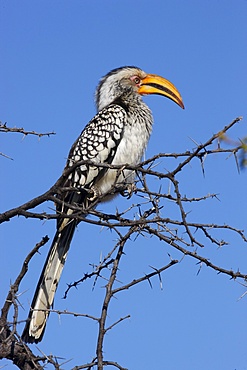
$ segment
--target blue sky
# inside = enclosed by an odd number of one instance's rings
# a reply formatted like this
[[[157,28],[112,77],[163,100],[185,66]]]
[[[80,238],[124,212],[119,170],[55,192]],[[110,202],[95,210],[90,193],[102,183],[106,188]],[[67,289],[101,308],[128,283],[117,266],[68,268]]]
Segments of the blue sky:
[[[87,1],[12,1],[0,0],[1,89],[0,93],[1,121],[10,125],[40,132],[56,131],[56,135],[39,139],[33,136],[23,137],[19,134],[1,134],[0,151],[12,157],[13,161],[0,157],[1,164],[0,201],[1,212],[21,204],[47,190],[61,174],[70,147],[85,125],[95,114],[94,91],[101,76],[113,68],[124,65],[136,65],[149,73],[156,73],[172,81],[182,94],[186,109],[182,110],[172,102],[159,96],[146,96],[145,100],[153,112],[155,122],[153,133],[146,154],[147,158],[160,152],[181,152],[195,147],[194,141],[201,143],[240,115],[245,118],[229,134],[234,141],[247,135],[246,123],[247,111],[246,97],[247,75],[246,71],[247,57],[247,0],[208,1]],[[108,333],[104,349],[107,358],[117,361],[123,366],[130,369],[206,370],[211,369],[247,370],[246,337],[246,298],[237,300],[246,291],[243,286],[204,267],[197,277],[198,266],[191,258],[185,258],[180,263],[163,274],[163,290],[160,290],[158,278],[153,280],[153,289],[146,283],[121,294],[110,307],[109,324],[120,317],[130,314],[132,318],[120,324]],[[247,230],[246,205],[246,170],[238,174],[234,160],[223,155],[208,158],[205,163],[206,177],[202,176],[199,162],[195,161],[179,178],[182,191],[189,196],[200,196],[217,192],[220,201],[214,199],[197,206],[187,205],[191,220],[224,223]],[[101,282],[93,292],[91,282],[71,291],[66,301],[61,299],[68,283],[78,279],[90,270],[89,263],[97,263],[113,243],[115,235],[86,224],[81,224],[76,232],[55,301],[55,308],[98,315],[104,290]],[[44,352],[72,360],[62,368],[68,369],[89,361],[94,357],[97,326],[90,320],[65,316],[59,319],[51,314],[43,342],[38,347]],[[1,287],[0,293],[1,303],[5,297],[10,281],[14,280],[25,257],[33,246],[46,234],[53,238],[55,223],[26,219],[19,217],[1,226],[1,254],[4,258],[0,273]],[[151,271],[149,266],[159,267],[169,262],[168,252],[175,258],[182,258],[176,252],[154,239],[139,238],[134,242],[130,242],[121,268],[121,277],[124,283]],[[208,243],[201,253],[224,267],[246,272],[247,246],[235,235],[218,233],[217,238],[226,238],[230,244],[219,250]],[[21,287],[21,301],[25,310],[20,309],[20,318],[25,319],[33,292],[48,246],[32,260],[29,271]],[[133,202],[118,197],[112,204],[101,207],[105,210],[118,208],[125,209]],[[48,212],[52,204],[43,204],[40,209]],[[173,165],[168,160],[162,163],[165,169]],[[15,366],[3,360],[0,365],[8,364],[9,370]]]

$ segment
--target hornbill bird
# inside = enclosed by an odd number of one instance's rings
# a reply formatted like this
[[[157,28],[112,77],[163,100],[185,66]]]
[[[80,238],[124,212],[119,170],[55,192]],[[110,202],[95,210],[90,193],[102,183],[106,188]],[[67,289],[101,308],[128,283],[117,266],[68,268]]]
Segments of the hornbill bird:
[[[31,306],[28,318],[21,338],[28,343],[37,343],[41,341],[44,334],[47,319],[49,315],[49,310],[53,304],[54,298],[70,245],[78,220],[72,218],[76,206],[80,206],[82,211],[98,197],[102,202],[111,199],[120,191],[121,187],[133,184],[135,177],[135,172],[127,169],[120,171],[106,167],[100,167],[101,164],[123,165],[128,164],[134,166],[140,162],[148,142],[152,129],[153,118],[150,110],[142,99],[142,95],[151,94],[160,94],[172,100],[182,108],[184,107],[180,93],[171,82],[155,74],[148,74],[136,67],[126,66],[111,71],[101,79],[96,90],[96,97],[97,114],[86,126],[70,150],[65,170],[73,167],[67,176],[62,187],[69,189],[56,195],[58,200],[57,205],[57,229],[38,283]],[[80,161],[84,164],[76,165]],[[71,216],[66,218],[66,214]]]

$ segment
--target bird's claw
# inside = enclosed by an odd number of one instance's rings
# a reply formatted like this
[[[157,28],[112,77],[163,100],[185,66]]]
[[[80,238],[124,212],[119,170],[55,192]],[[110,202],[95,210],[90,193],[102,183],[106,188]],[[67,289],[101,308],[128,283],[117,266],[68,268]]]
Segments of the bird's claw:
[[[120,193],[122,196],[128,198],[126,199],[130,199],[132,196],[134,192],[135,194],[136,190],[136,185],[134,184],[127,184],[125,188],[120,191]]]
[[[91,202],[95,200],[99,197],[100,193],[98,188],[96,186],[92,186],[89,192],[89,198]]]

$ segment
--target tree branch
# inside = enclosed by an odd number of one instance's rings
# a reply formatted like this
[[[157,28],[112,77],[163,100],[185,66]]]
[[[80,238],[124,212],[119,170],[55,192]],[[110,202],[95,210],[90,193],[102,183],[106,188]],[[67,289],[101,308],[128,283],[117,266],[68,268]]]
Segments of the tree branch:
[[[2,132],[9,133],[7,132],[14,133],[20,133],[24,135],[25,136],[30,135],[34,135],[40,137],[46,136],[55,135],[55,134],[54,130],[53,132],[42,133],[38,133],[34,131],[27,131],[23,128],[12,127],[8,127],[6,121],[3,125],[0,121],[0,132]]]

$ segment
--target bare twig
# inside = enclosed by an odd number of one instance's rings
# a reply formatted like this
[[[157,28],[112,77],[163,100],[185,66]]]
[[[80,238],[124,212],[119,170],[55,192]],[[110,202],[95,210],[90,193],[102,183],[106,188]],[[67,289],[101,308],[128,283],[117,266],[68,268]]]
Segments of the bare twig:
[[[15,133],[20,133],[24,135],[25,136],[30,135],[34,135],[39,137],[46,136],[55,135],[55,132],[40,133],[33,131],[26,131],[24,128],[10,127],[7,126],[7,123],[2,124],[0,121],[0,132],[3,132],[8,133],[6,132]]]

